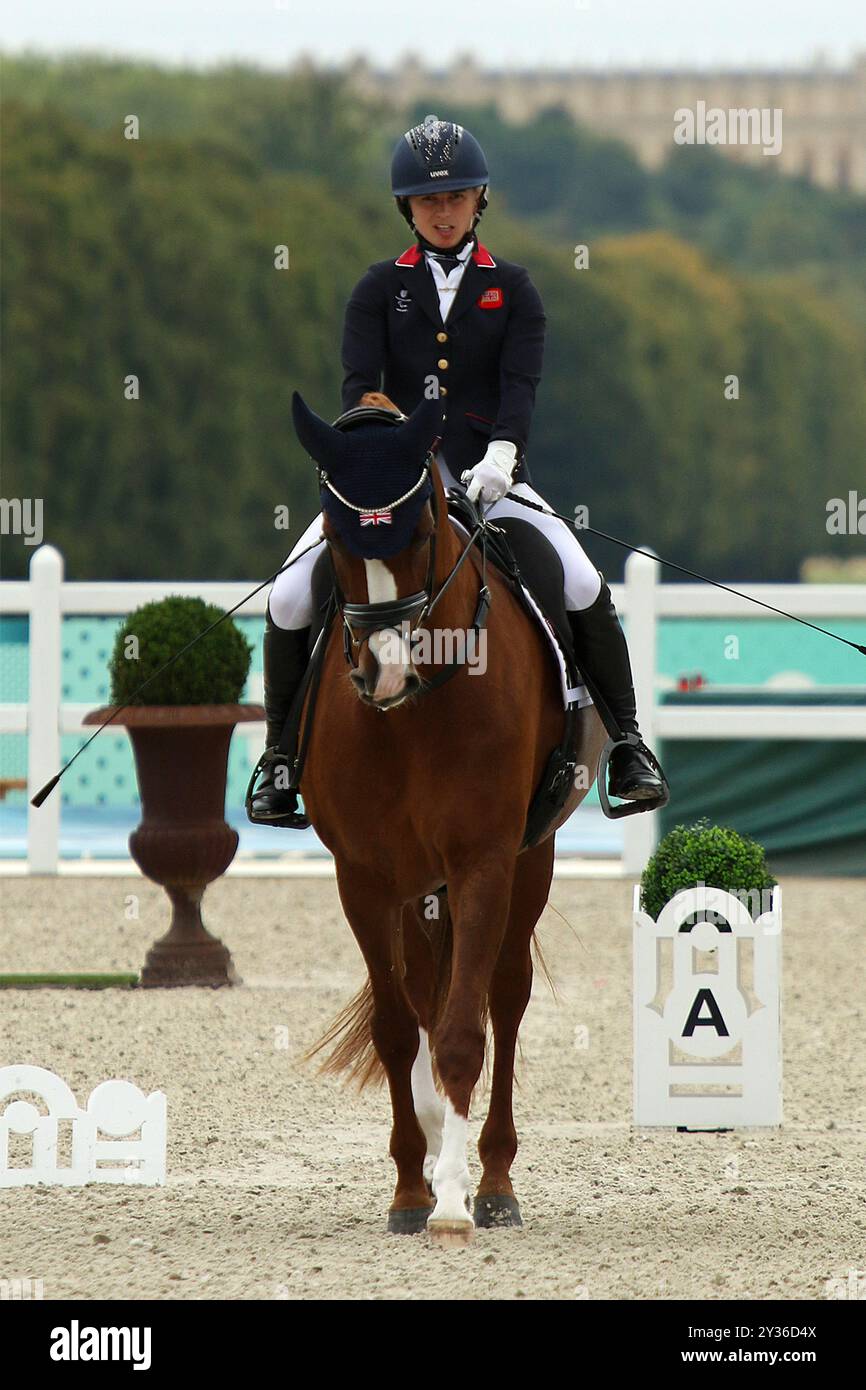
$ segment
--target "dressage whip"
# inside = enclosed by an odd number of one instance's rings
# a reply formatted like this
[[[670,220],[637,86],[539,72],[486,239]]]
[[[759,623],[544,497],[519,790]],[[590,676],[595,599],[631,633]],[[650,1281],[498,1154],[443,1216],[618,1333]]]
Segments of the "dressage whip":
[[[288,561],[229,610],[192,639],[140,685],[126,703],[118,707],[94,732],[64,767],[31,798],[30,804],[37,808],[41,806],[80,754],[84,752],[103,729],[134,702],[141,691],[172,665],[187,651],[216,627],[232,615],[280,574],[321,543],[325,538],[321,537],[297,556]],[[571,518],[509,492],[507,498],[527,508],[557,518],[577,531],[585,530],[635,553],[643,554],[663,565],[667,565],[694,578],[720,588],[844,643],[866,656],[866,647],[735,589],[608,534],[590,526],[580,526]]]
[[[634,552],[645,555],[661,564],[678,570],[692,577],[725,590],[787,618],[800,623],[846,644],[866,656],[866,647],[760,600],[673,562],[667,561],[651,552],[632,545],[590,526],[580,526],[571,518],[509,492],[505,494],[508,499],[528,508],[558,518],[577,531],[585,530]]]

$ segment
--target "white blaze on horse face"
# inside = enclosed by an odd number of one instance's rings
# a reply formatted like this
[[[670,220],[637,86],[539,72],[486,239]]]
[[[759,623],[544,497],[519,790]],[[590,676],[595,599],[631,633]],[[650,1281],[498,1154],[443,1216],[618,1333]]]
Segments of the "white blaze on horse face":
[[[427,1151],[424,1162],[424,1178],[431,1183],[434,1169],[441,1148],[443,1124],[445,1115],[445,1104],[436,1089],[433,1077],[428,1035],[425,1029],[419,1027],[419,1046],[411,1074],[411,1084],[415,1113],[426,1139]]]
[[[466,1204],[466,1200],[470,1190],[470,1177],[466,1156],[468,1136],[468,1119],[458,1114],[450,1101],[446,1098],[444,1128],[441,1150],[434,1169],[432,1185],[437,1202],[427,1221],[453,1221],[464,1222],[472,1219]]]
[[[400,694],[404,688],[410,665],[404,643],[396,643],[394,631],[387,630],[372,635],[369,640],[369,648],[379,664],[379,673],[373,695],[374,699],[390,699]],[[395,601],[398,597],[396,580],[384,562],[379,560],[365,560],[369,603]],[[400,653],[400,659],[394,660],[395,647]]]

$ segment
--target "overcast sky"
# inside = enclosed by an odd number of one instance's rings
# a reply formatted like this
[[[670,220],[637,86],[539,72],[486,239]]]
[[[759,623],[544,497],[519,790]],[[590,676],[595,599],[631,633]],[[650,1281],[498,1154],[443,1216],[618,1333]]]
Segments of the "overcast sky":
[[[430,0],[427,4],[395,0],[152,0],[23,0],[6,6],[0,41],[5,52],[31,48],[57,53],[84,50],[206,65],[225,59],[243,59],[279,68],[305,52],[324,63],[337,63],[359,52],[385,67],[412,51],[430,65],[443,65],[455,55],[471,51],[481,67],[593,65],[708,66],[795,66],[807,63],[821,51],[832,65],[847,63],[855,51],[866,51],[866,0]]]

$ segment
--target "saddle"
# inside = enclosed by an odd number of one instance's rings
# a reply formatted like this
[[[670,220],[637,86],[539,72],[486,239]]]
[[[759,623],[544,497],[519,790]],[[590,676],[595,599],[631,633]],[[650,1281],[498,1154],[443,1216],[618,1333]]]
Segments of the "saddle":
[[[503,518],[485,528],[487,559],[497,568],[532,624],[540,621],[526,590],[551,627],[564,656],[568,687],[573,688],[582,683],[564,602],[562,565],[554,546],[530,522],[517,518]],[[311,581],[314,616],[310,631],[311,660],[287,719],[279,745],[280,751],[288,756],[293,769],[290,785],[298,789],[312,724],[318,687],[330,627],[338,609],[332,564],[326,549],[313,566]],[[522,850],[539,842],[569,798],[577,765],[575,749],[576,704],[563,711],[564,728],[561,741],[551,754],[528,812]],[[477,526],[478,514],[461,493],[448,491],[448,514],[471,534]],[[308,690],[311,696],[301,738],[301,718]]]

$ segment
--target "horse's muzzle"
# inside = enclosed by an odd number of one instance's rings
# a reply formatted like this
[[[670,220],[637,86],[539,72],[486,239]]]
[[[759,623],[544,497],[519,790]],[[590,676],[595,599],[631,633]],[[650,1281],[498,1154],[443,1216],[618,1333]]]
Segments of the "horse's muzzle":
[[[350,679],[363,702],[384,710],[399,704],[419,691],[421,686],[421,678],[413,667],[390,673],[390,679],[383,681],[383,673],[388,673],[388,668],[380,665],[373,652],[368,650],[363,667],[354,667],[350,673]]]

